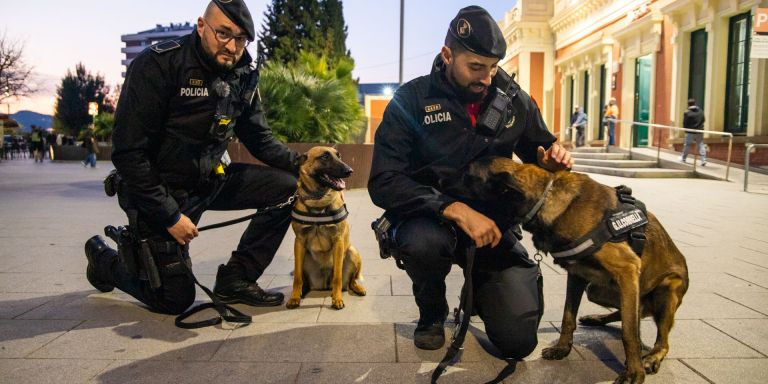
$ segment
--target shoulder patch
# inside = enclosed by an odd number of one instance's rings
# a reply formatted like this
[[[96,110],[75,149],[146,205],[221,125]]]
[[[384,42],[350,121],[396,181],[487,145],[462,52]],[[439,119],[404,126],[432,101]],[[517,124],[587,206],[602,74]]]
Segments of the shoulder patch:
[[[182,46],[178,41],[174,40],[167,40],[150,46],[150,49],[159,54],[173,50]]]

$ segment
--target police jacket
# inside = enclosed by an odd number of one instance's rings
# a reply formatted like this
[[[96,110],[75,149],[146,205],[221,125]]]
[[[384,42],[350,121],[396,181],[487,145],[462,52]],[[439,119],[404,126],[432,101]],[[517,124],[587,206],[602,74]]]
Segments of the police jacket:
[[[214,69],[205,55],[197,32],[193,31],[190,35],[157,44],[144,51],[134,59],[128,69],[115,114],[112,161],[124,180],[124,189],[145,219],[154,224],[166,227],[173,225],[181,214],[175,196],[203,191],[210,182],[229,141],[235,134],[254,156],[268,165],[294,172],[297,155],[274,137],[264,117],[258,96],[249,103],[242,95],[245,83],[252,73],[251,58],[246,51],[233,70],[223,73]],[[227,109],[232,121],[224,132],[212,133],[212,127],[219,102],[225,93],[229,94]],[[229,93],[221,90],[222,81],[228,85]]]
[[[537,146],[548,148],[556,139],[546,128],[537,105],[513,80],[498,74],[494,78],[481,111],[485,110],[499,88],[508,90],[509,101],[494,132],[477,130],[473,127],[468,113],[444,75],[444,65],[438,55],[430,75],[417,78],[399,88],[385,110],[382,122],[376,131],[372,167],[368,184],[369,193],[374,203],[397,217],[426,216],[440,217],[441,209],[458,199],[440,191],[440,180],[458,177],[459,171],[472,161],[481,157],[494,155],[508,157],[516,154],[526,163],[537,163]]]
[[[697,129],[699,130],[703,129],[703,125],[705,120],[703,112],[699,107],[694,105],[689,107],[684,113],[683,126],[685,128]]]

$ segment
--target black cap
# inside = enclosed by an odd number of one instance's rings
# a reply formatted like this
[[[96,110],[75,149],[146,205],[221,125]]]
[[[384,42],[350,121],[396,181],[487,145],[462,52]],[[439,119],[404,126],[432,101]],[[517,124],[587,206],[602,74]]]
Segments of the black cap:
[[[506,53],[506,42],[502,32],[497,23],[486,10],[481,7],[473,5],[464,8],[459,11],[455,18],[451,21],[446,39],[446,45],[452,39],[457,41],[468,50],[481,56],[498,58],[499,60],[503,59]]]
[[[255,35],[254,24],[250,13],[244,1],[242,0],[212,0],[218,7],[232,22],[245,31],[245,33],[250,41],[255,40]]]

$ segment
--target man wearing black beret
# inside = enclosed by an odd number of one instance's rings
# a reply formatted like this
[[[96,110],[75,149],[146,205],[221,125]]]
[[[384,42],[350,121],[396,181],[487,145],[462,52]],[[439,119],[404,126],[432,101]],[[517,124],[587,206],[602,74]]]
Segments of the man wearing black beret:
[[[182,264],[191,265],[188,246],[198,234],[197,224],[205,210],[236,210],[261,208],[287,201],[295,192],[298,154],[274,138],[264,118],[256,86],[256,73],[246,47],[255,37],[253,21],[243,0],[212,0],[190,35],[155,44],[135,58],[128,69],[115,116],[113,162],[122,180],[117,187],[120,206],[128,213],[131,237],[150,250],[154,262],[148,262],[134,252],[125,252],[120,256],[97,235],[86,242],[87,278],[100,291],[110,291],[116,286],[157,311],[172,314],[180,314],[194,302],[195,288],[192,278]],[[282,293],[264,291],[256,282],[270,263],[290,224],[290,206],[253,217],[228,262],[218,268],[214,293],[223,303],[243,303],[256,306],[273,306],[283,303]],[[236,135],[252,155],[268,165],[228,164],[227,145]]]
[[[385,111],[383,120],[376,132],[372,167],[368,187],[373,203],[385,209],[385,215],[392,223],[390,235],[397,249],[394,255],[413,281],[413,291],[420,315],[414,334],[414,343],[418,348],[434,350],[444,346],[444,322],[448,313],[445,279],[454,262],[463,266],[465,249],[472,243],[478,248],[473,277],[476,310],[484,322],[488,337],[507,358],[520,359],[531,353],[537,344],[537,330],[543,304],[536,282],[538,270],[515,235],[517,226],[490,204],[467,200],[446,191],[444,182],[455,179],[466,165],[476,159],[490,155],[510,157],[515,154],[526,163],[534,163],[553,172],[572,167],[571,156],[547,129],[536,104],[497,64],[506,55],[506,42],[496,22],[482,7],[471,6],[460,10],[449,26],[444,45],[434,62],[430,75],[417,78],[399,88]]]

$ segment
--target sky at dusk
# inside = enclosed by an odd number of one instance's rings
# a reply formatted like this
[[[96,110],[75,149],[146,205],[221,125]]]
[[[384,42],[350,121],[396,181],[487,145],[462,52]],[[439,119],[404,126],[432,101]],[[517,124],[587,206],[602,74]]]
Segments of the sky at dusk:
[[[133,0],[129,1],[61,0],[38,0],[12,1],[2,0],[0,30],[9,40],[24,42],[24,60],[33,66],[41,90],[35,97],[10,101],[10,113],[25,109],[53,115],[56,88],[68,69],[72,69],[81,61],[89,71],[103,73],[108,85],[113,86],[122,82],[121,74],[125,69],[121,64],[123,43],[120,36],[154,28],[156,24],[195,22],[207,6],[208,0]],[[398,82],[400,0],[343,0],[344,15],[348,28],[347,46],[356,62],[354,74],[363,83]],[[475,1],[451,0],[405,0],[404,81],[428,73],[431,62],[442,45],[449,22],[461,7],[474,4],[485,7],[497,21],[515,5],[516,0],[479,0]],[[246,0],[259,31],[269,0]],[[2,105],[0,111],[7,112],[8,106]]]

